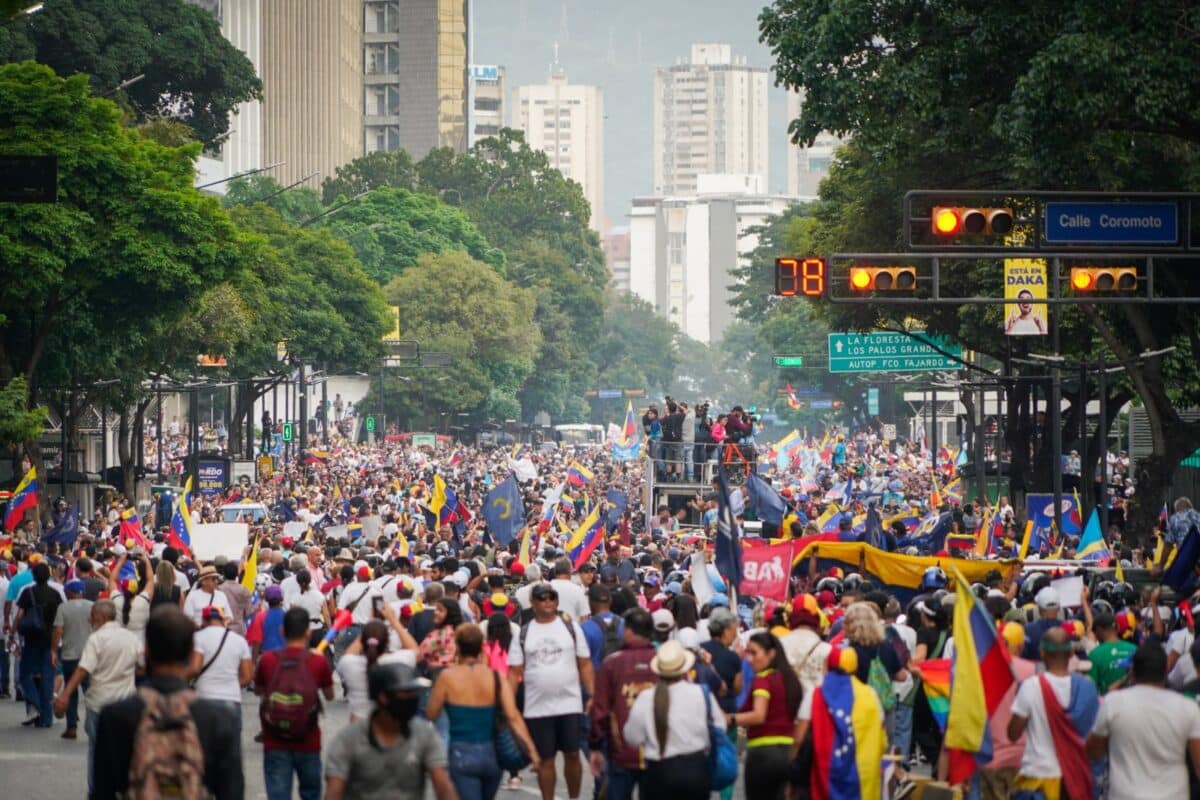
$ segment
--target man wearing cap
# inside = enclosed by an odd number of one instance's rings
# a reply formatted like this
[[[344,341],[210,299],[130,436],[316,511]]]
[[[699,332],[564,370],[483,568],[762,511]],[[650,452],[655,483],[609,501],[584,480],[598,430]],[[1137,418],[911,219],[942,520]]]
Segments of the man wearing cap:
[[[191,661],[191,672],[197,696],[225,704],[237,721],[240,732],[242,718],[241,707],[242,689],[250,684],[253,677],[253,662],[250,648],[243,636],[228,625],[217,607],[212,606],[203,611],[207,626],[196,632],[193,641],[193,651]]]
[[[110,601],[102,600],[93,604],[90,610],[90,625],[92,629],[84,645],[78,664],[67,681],[63,691],[54,701],[54,712],[59,715],[67,711],[70,700],[85,680],[89,682],[84,696],[86,710],[85,731],[88,736],[88,775],[89,793],[93,788],[96,763],[95,756],[98,743],[102,708],[135,694],[136,672],[143,645],[142,638],[121,626],[117,620],[116,606]]]
[[[1118,634],[1116,622],[1112,613],[1106,612],[1095,615],[1093,623],[1093,631],[1098,643],[1088,654],[1088,660],[1091,665],[1089,675],[1096,687],[1099,694],[1103,696],[1123,682],[1129,672],[1124,666],[1138,648],[1130,642],[1122,640]]]
[[[199,573],[196,587],[189,591],[183,609],[185,614],[193,621],[198,629],[204,625],[203,612],[206,607],[213,606],[219,608],[224,619],[229,619],[231,615],[230,605],[224,593],[218,589],[220,576],[216,568],[210,565],[202,568]]]
[[[564,620],[558,613],[558,593],[551,584],[534,585],[530,594],[535,618],[525,625],[511,644],[509,652],[510,678],[514,685],[525,682],[524,715],[532,738],[537,746],[539,757],[538,780],[543,800],[553,800],[557,778],[555,760],[556,754],[562,752],[569,800],[578,800],[582,779],[580,715],[586,713],[582,694],[594,695],[594,675],[587,642],[577,622]]]
[[[253,658],[257,661],[261,654],[281,650],[285,645],[283,630],[283,621],[286,610],[283,606],[283,592],[279,585],[269,585],[262,594],[266,603],[255,616],[247,631],[246,640],[252,651]]]
[[[1022,657],[1032,660],[1038,660],[1040,640],[1046,631],[1060,626],[1061,622],[1059,618],[1060,604],[1060,598],[1057,590],[1047,585],[1035,594],[1035,602],[1039,612],[1040,618],[1029,623],[1025,627],[1025,642]]]
[[[342,729],[329,745],[325,766],[325,800],[359,799],[422,800],[426,776],[432,783],[437,800],[458,800],[448,771],[446,749],[431,722],[417,716],[419,693],[430,685],[428,680],[419,677],[413,667],[405,664],[376,664],[368,673],[368,690],[376,707],[368,719],[355,722]]]
[[[640,749],[626,743],[622,732],[636,697],[645,689],[652,687],[656,681],[650,666],[655,653],[652,643],[653,625],[650,616],[644,609],[634,608],[628,611],[623,620],[621,647],[601,664],[596,675],[588,739],[592,772],[598,779],[607,766],[608,800],[630,800],[635,786],[640,789],[643,773]],[[595,623],[596,615],[589,624]]]
[[[64,681],[69,681],[78,664],[91,630],[91,610],[94,603],[84,597],[87,587],[83,580],[75,579],[64,585],[68,601],[59,605],[54,621],[51,652],[52,665],[57,666],[60,660]],[[67,727],[61,738],[72,739],[77,738],[78,712],[78,692],[71,692],[67,708]]]

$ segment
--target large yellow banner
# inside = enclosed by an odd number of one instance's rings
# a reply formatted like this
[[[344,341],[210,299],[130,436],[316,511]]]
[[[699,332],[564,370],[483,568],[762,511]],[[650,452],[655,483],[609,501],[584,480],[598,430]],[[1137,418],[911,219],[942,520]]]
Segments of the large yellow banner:
[[[1005,277],[1004,282],[1005,298],[1015,301],[1005,304],[1005,334],[1014,336],[1035,335],[1044,335],[1048,332],[1046,304],[1034,302],[1047,297],[1046,263],[1044,259],[1004,259]]]

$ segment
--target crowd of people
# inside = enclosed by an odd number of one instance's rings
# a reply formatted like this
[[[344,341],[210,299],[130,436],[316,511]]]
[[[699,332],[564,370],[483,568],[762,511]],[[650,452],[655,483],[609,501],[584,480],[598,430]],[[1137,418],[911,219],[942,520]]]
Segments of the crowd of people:
[[[1064,598],[1046,574],[997,557],[1015,550],[1022,517],[1007,504],[930,498],[953,480],[952,469],[913,444],[884,442],[871,433],[831,434],[781,451],[755,439],[755,421],[667,400],[663,423],[654,408],[643,420],[649,459],[615,463],[603,448],[537,452],[335,442],[325,460],[284,465],[268,480],[192,499],[193,522],[216,521],[220,505],[254,500],[271,509],[271,518],[253,526],[243,552],[201,561],[179,543],[167,520],[145,516],[145,539],[127,539],[121,526],[129,501],[107,496],[69,544],[45,544],[30,523],[0,555],[0,592],[4,596],[0,695],[25,704],[30,732],[60,727],[64,739],[86,735],[89,796],[243,797],[248,754],[242,748],[243,705],[257,706],[262,777],[269,799],[422,797],[428,783],[439,799],[485,800],[531,779],[544,799],[581,797],[586,769],[609,800],[669,794],[684,799],[734,792],[720,756],[739,750],[737,781],[748,800],[881,797],[891,780],[951,775],[936,677],[955,652],[954,536],[975,537],[999,520],[995,567],[970,592],[992,621],[1016,682],[989,721],[990,752],[961,788],[972,798],[1174,798],[1198,796],[1193,765],[1200,765],[1200,652],[1194,622],[1200,599],[1183,596],[1167,605],[1159,593],[1108,580]],[[645,508],[645,469],[695,482],[717,426],[758,450],[786,507],[780,523],[763,523],[763,539],[820,537],[831,518],[841,541],[867,541],[859,517],[886,510],[885,550],[947,558],[925,570],[917,588],[890,586],[853,565],[831,566],[813,556],[795,565],[784,603],[739,594],[712,561],[722,507],[733,506],[736,524],[765,516],[747,486],[726,499],[714,485],[684,507]],[[503,545],[484,522],[486,497],[512,473],[527,516],[524,531]],[[598,547],[580,557],[573,545],[579,526],[615,504]],[[1177,547],[1200,516],[1180,499],[1165,527]],[[926,514],[948,525],[937,552],[930,552],[918,519]],[[320,712],[326,704],[346,702],[350,722],[334,731]],[[444,485],[457,496],[448,516],[431,506]],[[682,431],[709,420],[704,441]]]

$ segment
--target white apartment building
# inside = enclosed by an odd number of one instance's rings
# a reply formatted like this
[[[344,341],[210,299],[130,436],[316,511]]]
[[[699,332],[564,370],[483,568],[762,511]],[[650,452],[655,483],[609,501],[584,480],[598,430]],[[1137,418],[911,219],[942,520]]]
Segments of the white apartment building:
[[[204,151],[198,161],[195,185],[203,186],[262,166],[262,103],[257,99],[239,104],[229,121],[229,135],[218,151]],[[256,73],[261,75],[262,63],[262,38],[261,0],[188,0],[194,4],[206,9],[216,17],[225,38],[246,55],[253,65]],[[222,195],[226,193],[227,183],[218,183],[207,187],[206,191]]]
[[[844,140],[830,133],[822,131],[811,146],[805,147],[788,142],[788,194],[803,200],[816,200],[820,182],[827,176],[837,148],[842,144]],[[788,116],[789,122],[799,117],[804,99],[802,93],[788,93]]]
[[[746,263],[748,254],[757,246],[757,236],[746,232],[787,209],[795,200],[790,197],[767,195],[765,176],[743,175],[698,175],[696,195],[688,196],[634,198],[629,227],[629,289],[652,304],[659,314],[676,323],[687,336],[705,343],[719,341],[734,318],[728,286],[733,283],[732,269]]]
[[[497,135],[505,123],[505,67],[496,65],[472,65],[470,73],[470,97],[469,108],[471,115],[468,121],[468,147],[472,147],[480,139]]]
[[[745,57],[733,58],[729,44],[692,44],[690,61],[656,69],[654,92],[653,180],[655,194],[662,196],[692,195],[697,192],[698,177],[702,174],[747,174],[760,176],[765,184],[768,174],[768,69],[747,66]]]
[[[522,130],[530,147],[545,152],[551,165],[559,170],[566,177],[580,184],[591,209],[590,226],[598,232],[602,231],[604,188],[603,89],[597,86],[569,84],[565,71],[555,63],[545,84],[516,87],[513,93],[512,110],[513,127]]]

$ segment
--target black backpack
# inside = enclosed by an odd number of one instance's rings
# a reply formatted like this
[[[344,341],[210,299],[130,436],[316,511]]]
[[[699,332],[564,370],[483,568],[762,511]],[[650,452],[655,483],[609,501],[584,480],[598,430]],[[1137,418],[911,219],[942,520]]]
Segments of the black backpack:
[[[601,661],[620,648],[621,644],[621,628],[620,621],[617,617],[613,616],[607,619],[593,618],[593,621],[600,626],[603,637],[602,651]]]

